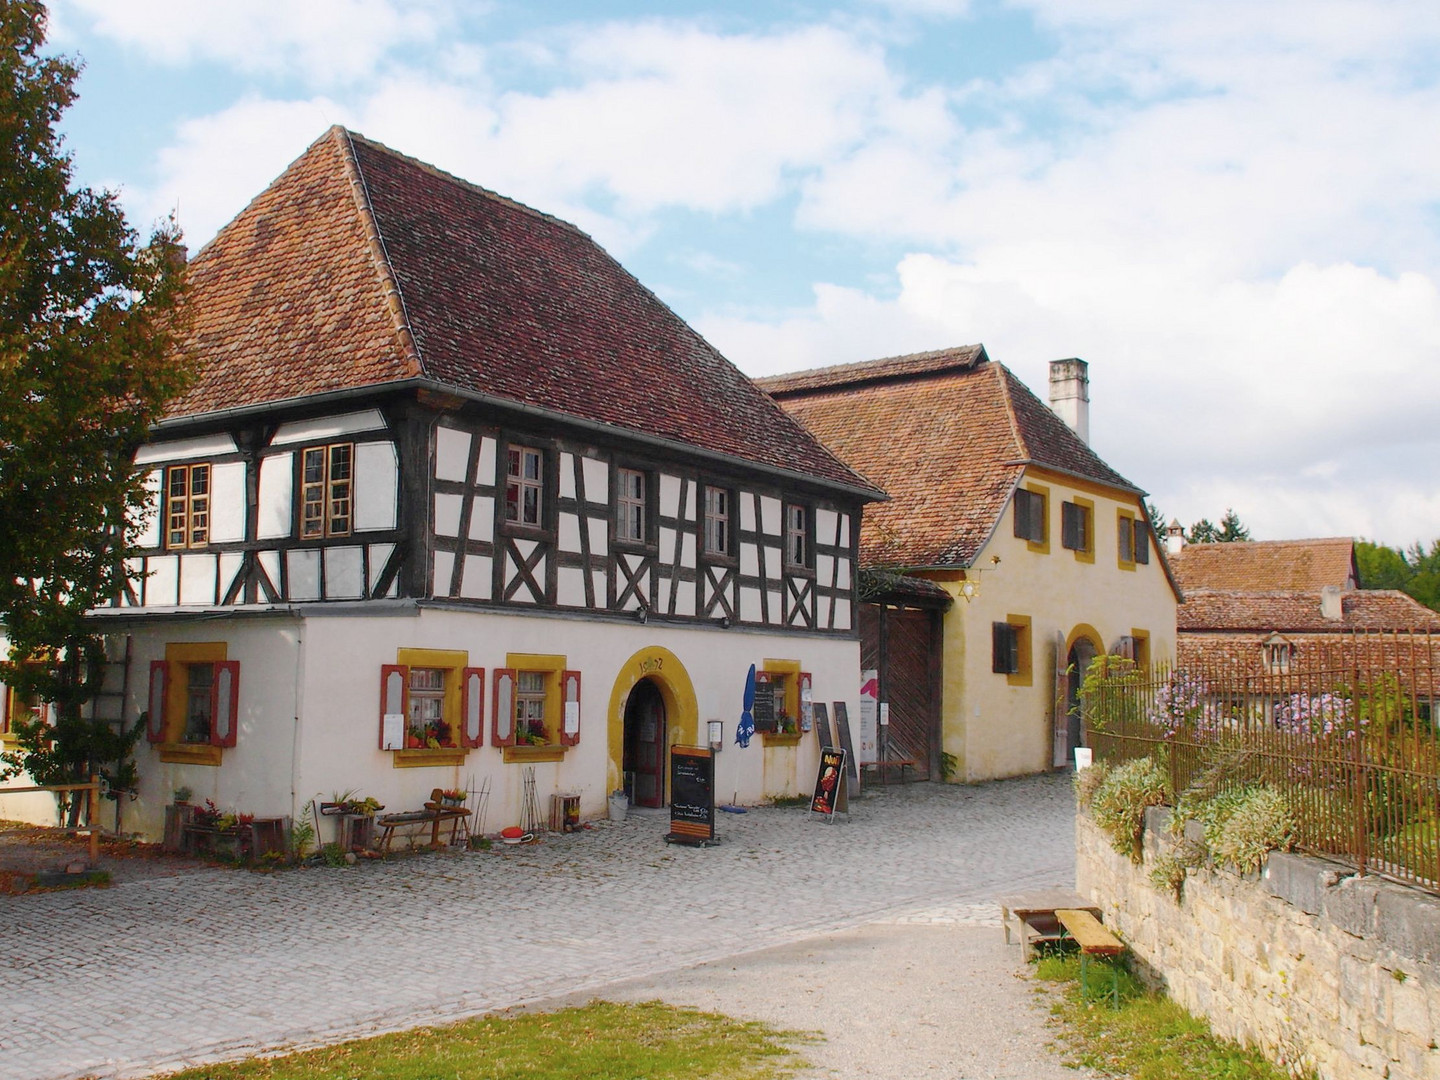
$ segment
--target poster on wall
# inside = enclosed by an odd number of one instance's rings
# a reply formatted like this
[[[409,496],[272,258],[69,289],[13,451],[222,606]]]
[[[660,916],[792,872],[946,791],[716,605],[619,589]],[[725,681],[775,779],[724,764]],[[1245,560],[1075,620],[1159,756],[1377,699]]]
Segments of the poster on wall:
[[[879,758],[878,744],[879,740],[878,723],[879,708],[878,695],[878,671],[874,669],[864,669],[861,674],[862,683],[861,687],[857,757],[861,765],[877,762]]]

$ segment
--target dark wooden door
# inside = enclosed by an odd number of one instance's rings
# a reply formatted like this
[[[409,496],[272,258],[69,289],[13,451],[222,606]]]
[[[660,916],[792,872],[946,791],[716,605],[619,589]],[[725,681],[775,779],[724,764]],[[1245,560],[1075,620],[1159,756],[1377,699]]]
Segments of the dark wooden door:
[[[909,758],[917,761],[917,779],[937,779],[940,748],[940,706],[939,695],[940,651],[939,612],[910,608],[896,608],[867,604],[860,608],[862,667],[879,671],[880,700],[889,704],[890,725],[881,729],[881,746],[887,758]]]
[[[624,766],[631,800],[638,806],[659,807],[664,805],[665,779],[666,721],[664,703],[658,688],[648,678],[636,684],[627,700],[624,725]]]

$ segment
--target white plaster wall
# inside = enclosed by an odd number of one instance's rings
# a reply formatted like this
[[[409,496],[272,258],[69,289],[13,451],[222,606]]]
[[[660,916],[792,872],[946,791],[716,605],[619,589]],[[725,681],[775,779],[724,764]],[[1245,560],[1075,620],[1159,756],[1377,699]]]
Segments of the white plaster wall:
[[[258,538],[273,539],[289,537],[293,530],[293,483],[294,453],[286,452],[267,456],[261,459],[258,488]]]
[[[212,798],[217,805],[263,816],[293,816],[309,793],[292,794],[294,731],[297,687],[303,662],[302,622],[287,616],[235,618],[201,622],[158,619],[133,631],[129,692],[124,715],[131,723],[147,706],[149,662],[164,658],[166,643],[225,641],[227,659],[240,661],[237,746],[224,749],[221,767],[161,762],[154,746],[142,738],[134,753],[140,778],[138,801],[122,803],[122,830],[157,840],[163,836],[164,809],[179,786],[191,787],[194,802]]]
[[[770,796],[808,792],[818,760],[818,739],[809,733],[796,748],[766,747],[758,735],[745,750],[733,745],[747,668],[768,658],[793,659],[812,674],[815,701],[846,700],[851,716],[859,715],[859,643],[772,634],[561,620],[492,613],[424,610],[415,616],[353,618],[313,617],[306,619],[301,766],[302,786],[308,793],[358,788],[392,808],[419,808],[433,787],[479,787],[488,777],[491,791],[486,827],[489,832],[520,821],[524,765],[503,762],[501,750],[490,746],[492,670],[504,665],[506,652],[561,653],[582,676],[581,739],[560,762],[534,764],[542,811],[548,813],[549,795],[560,790],[580,792],[585,817],[604,815],[606,795],[621,784],[612,772],[608,739],[612,691],[636,652],[656,644],[672,651],[688,672],[696,693],[702,739],[706,719],[723,720],[726,742],[716,761],[717,802],[758,802]],[[378,749],[380,670],[403,647],[466,650],[470,665],[486,668],[486,746],[469,752],[461,766],[393,768],[391,753]]]
[[[398,509],[399,462],[394,445],[388,441],[358,443],[355,448],[355,497],[353,523],[355,531],[389,530],[396,528]]]
[[[243,461],[218,463],[212,467],[212,481],[210,537],[212,543],[238,542],[244,540],[246,501],[246,465]]]

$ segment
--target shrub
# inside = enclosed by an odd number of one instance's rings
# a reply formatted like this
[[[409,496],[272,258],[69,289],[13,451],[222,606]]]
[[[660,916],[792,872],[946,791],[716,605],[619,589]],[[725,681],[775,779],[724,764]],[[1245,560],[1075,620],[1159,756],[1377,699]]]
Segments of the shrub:
[[[1242,872],[1257,871],[1269,851],[1293,849],[1298,833],[1298,821],[1285,796],[1275,789],[1263,785],[1219,796],[1209,804],[1214,811],[1206,822],[1206,839],[1212,854],[1218,860],[1231,862]]]
[[[1103,761],[1095,761],[1088,768],[1076,770],[1073,777],[1078,805],[1087,809],[1092,805],[1096,791],[1106,778],[1109,772],[1109,765]]]
[[[1128,855],[1137,864],[1142,861],[1141,846],[1145,808],[1166,803],[1168,781],[1164,770],[1152,759],[1147,757],[1131,761],[1111,769],[1095,790],[1091,803],[1091,811],[1096,825],[1109,835],[1114,851]]]

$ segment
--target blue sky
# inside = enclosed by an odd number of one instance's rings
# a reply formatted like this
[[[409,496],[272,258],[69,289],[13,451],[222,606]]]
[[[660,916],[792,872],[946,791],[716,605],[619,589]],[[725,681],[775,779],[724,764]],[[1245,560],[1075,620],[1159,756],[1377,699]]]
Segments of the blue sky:
[[[1440,288],[1440,7],[1431,2],[1044,0],[856,0],[850,3],[465,2],[461,0],[255,0],[230,6],[181,0],[63,0],[52,7],[52,46],[84,58],[80,100],[63,122],[82,182],[115,188],[138,227],[175,210],[194,251],[334,122],[582,226],[751,375],[978,342],[1044,396],[1047,360],[1078,355],[1091,362],[1093,445],[1183,523],[1233,507],[1261,538],[1355,534],[1398,544],[1440,538]]]

